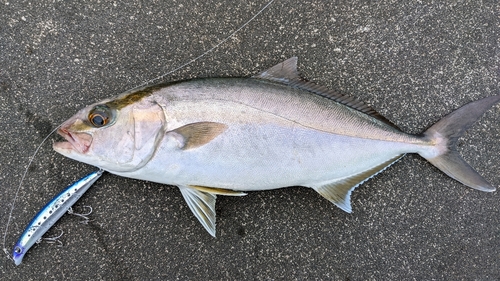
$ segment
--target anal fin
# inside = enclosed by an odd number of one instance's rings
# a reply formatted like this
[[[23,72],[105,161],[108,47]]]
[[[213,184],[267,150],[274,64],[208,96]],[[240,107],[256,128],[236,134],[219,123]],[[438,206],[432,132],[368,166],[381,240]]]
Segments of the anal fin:
[[[325,198],[346,212],[351,213],[352,211],[350,201],[350,197],[351,193],[356,187],[377,174],[381,172],[388,167],[400,159],[404,154],[392,158],[374,167],[357,174],[348,177],[323,184],[315,186],[310,186],[314,189]]]

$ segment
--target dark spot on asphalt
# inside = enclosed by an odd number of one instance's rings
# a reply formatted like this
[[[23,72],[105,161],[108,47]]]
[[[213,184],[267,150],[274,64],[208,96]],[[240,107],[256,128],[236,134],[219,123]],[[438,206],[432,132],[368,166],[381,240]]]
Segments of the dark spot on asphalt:
[[[25,111],[25,116],[27,120],[27,123],[31,124],[36,130],[41,138],[45,138],[53,129],[51,122],[48,119],[40,117],[28,110]]]
[[[238,235],[241,237],[245,237],[246,235],[246,229],[243,227],[239,227],[237,231]]]

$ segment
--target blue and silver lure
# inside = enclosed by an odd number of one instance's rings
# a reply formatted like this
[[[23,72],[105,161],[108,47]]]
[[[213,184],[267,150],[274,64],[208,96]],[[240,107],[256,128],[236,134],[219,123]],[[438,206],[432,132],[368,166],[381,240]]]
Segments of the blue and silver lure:
[[[51,228],[53,224],[63,216],[66,212],[88,189],[102,174],[104,170],[99,170],[89,174],[71,185],[61,192],[42,208],[28,225],[14,247],[12,254],[12,257],[16,265],[21,264],[23,258],[27,251]]]

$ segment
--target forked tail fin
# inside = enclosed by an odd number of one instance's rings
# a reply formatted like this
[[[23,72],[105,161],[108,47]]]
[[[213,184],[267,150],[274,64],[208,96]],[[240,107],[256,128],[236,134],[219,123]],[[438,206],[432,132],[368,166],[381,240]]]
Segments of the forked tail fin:
[[[491,192],[495,191],[495,187],[490,184],[469,165],[464,160],[459,154],[456,149],[456,142],[471,125],[478,119],[492,106],[500,101],[500,95],[489,97],[467,104],[446,116],[431,127],[423,134],[436,144],[434,153],[422,153],[420,154],[431,163],[449,176],[468,186],[482,191]]]

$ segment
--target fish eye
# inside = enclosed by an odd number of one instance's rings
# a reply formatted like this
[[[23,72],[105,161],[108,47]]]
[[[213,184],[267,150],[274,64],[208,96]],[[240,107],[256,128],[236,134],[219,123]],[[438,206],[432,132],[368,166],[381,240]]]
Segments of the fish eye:
[[[114,121],[114,113],[108,106],[104,105],[98,105],[92,109],[89,114],[88,119],[89,121],[94,127],[99,128],[107,125]]]

